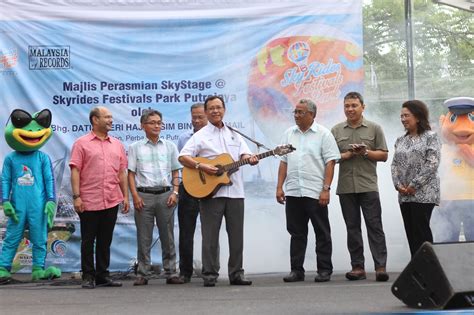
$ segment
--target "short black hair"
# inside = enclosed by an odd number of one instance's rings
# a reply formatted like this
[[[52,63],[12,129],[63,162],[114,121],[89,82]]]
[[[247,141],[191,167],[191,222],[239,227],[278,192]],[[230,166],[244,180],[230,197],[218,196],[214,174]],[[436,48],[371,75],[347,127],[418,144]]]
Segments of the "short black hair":
[[[344,98],[344,101],[348,99],[358,99],[363,106],[364,102],[363,97],[360,93],[354,91],[346,94]]]
[[[224,100],[221,96],[215,95],[210,95],[212,96],[207,97],[204,103],[204,109],[207,110],[207,104],[210,100],[211,101],[215,99],[219,99],[222,103],[222,104],[225,109],[225,104]]]
[[[91,125],[93,125],[93,117],[100,117],[100,111],[101,107],[99,106],[95,106],[97,107],[92,108],[89,114],[89,120]]]

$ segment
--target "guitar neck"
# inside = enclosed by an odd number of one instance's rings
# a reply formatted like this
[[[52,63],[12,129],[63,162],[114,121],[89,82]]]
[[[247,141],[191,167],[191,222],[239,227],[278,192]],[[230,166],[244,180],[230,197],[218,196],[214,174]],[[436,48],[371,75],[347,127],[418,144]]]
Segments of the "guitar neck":
[[[250,158],[246,158],[248,159],[244,159],[231,163],[227,164],[223,166],[224,171],[229,172],[231,172],[239,167],[244,165],[249,164]],[[257,155],[258,159],[263,159],[267,157],[275,155],[274,150],[272,150]]]

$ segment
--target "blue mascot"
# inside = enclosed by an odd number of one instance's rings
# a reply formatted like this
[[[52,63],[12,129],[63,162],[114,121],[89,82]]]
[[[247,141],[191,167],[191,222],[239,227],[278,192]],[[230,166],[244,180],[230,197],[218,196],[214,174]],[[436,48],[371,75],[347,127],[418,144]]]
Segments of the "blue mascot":
[[[29,231],[29,240],[33,243],[32,252],[32,280],[49,279],[61,277],[61,270],[55,267],[44,268],[47,251],[47,239],[48,227],[52,228],[56,205],[55,187],[52,166],[49,156],[39,150],[49,139],[52,135],[51,122],[53,116],[47,108],[32,115],[21,109],[14,109],[10,116],[10,120],[5,129],[5,140],[14,151],[5,157],[2,173],[2,198],[4,213],[9,218],[0,259],[0,282],[11,278],[10,272],[15,254],[24,234],[26,225]]]

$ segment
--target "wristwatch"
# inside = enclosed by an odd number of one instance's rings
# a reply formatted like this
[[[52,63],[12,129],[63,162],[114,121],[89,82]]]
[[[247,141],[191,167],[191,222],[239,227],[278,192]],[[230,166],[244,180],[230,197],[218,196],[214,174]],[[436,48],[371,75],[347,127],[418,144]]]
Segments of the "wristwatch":
[[[200,163],[201,162],[197,162],[195,165],[195,169],[199,169]]]
[[[173,193],[177,196],[179,196],[179,193],[177,191],[173,191]]]
[[[363,156],[363,157],[367,159],[368,157],[368,150],[366,150]]]
[[[327,184],[323,185],[323,190],[328,191],[331,189],[330,185],[325,185]]]
[[[75,200],[79,198],[80,198],[80,194],[73,194],[72,198],[74,199],[72,200]]]

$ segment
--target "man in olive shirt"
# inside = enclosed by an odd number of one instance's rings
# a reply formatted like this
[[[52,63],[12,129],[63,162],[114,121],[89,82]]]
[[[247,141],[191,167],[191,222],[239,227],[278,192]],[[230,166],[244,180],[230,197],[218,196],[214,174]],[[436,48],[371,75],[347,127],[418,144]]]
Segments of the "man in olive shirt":
[[[388,155],[386,141],[382,130],[379,125],[364,118],[363,113],[365,107],[362,96],[356,92],[350,92],[344,98],[344,110],[347,120],[334,126],[331,131],[336,139],[341,155],[339,170],[338,186],[336,192],[339,196],[341,207],[347,230],[347,243],[351,258],[352,270],[345,275],[348,280],[359,280],[366,279],[364,264],[363,242],[361,228],[361,209],[363,214],[366,225],[370,249],[374,260],[377,281],[387,281],[389,277],[385,270],[387,254],[385,238],[382,225],[380,200],[378,191],[376,167],[378,161],[386,162]]]

